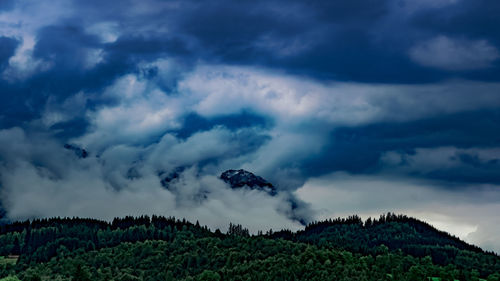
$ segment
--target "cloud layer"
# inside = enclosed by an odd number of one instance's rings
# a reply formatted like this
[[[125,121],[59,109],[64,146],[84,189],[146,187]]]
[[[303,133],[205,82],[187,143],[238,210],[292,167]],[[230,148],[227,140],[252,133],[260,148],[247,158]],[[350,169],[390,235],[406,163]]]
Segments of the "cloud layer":
[[[443,36],[439,36],[416,46],[410,50],[410,54],[411,58],[422,65],[454,71],[482,69],[491,67],[493,62],[500,58],[499,51],[488,42],[484,40],[474,41],[460,40],[452,39]]]

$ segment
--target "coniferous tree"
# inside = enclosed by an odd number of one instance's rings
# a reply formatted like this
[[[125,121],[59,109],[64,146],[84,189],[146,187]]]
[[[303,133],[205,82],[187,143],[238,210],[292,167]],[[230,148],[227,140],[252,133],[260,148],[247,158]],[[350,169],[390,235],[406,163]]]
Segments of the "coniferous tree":
[[[73,274],[73,278],[72,281],[91,281],[90,273],[89,273],[88,269],[85,268],[81,265],[83,264],[77,264],[75,267]]]

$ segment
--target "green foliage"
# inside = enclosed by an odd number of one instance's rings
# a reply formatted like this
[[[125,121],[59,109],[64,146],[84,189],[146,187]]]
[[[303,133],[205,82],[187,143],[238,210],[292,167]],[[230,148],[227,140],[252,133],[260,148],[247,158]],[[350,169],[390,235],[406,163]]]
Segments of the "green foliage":
[[[0,279],[0,281],[20,281],[17,277],[13,276],[7,276],[7,277]]]
[[[214,272],[210,270],[204,270],[197,279],[197,280],[204,281],[220,281],[221,279],[220,275],[216,272]]]
[[[474,269],[478,271],[481,277],[485,277],[500,271],[499,257],[492,253],[487,253],[475,246],[466,243],[455,237],[436,229],[424,222],[404,216],[388,213],[387,215],[383,215],[378,219],[368,219],[365,223],[357,216],[352,216],[346,219],[329,220],[308,225],[305,230],[294,233],[287,231],[276,232],[266,237],[281,238],[294,241],[313,244],[324,247],[347,250],[353,252],[372,255],[385,254],[387,250],[400,252],[419,258],[430,257],[433,263],[444,266],[451,264],[458,268],[462,268],[470,271]]]
[[[77,263],[74,269],[72,276],[73,277],[72,280],[75,281],[91,281],[91,277],[88,269],[83,266],[82,265],[81,263]]]
[[[248,229],[244,228],[243,227],[243,226],[239,224],[237,225],[230,223],[229,228],[227,233],[228,235],[232,235],[248,237],[250,236],[249,231]]]
[[[17,260],[17,258],[13,258],[3,257],[0,256],[0,267],[1,265],[5,265],[9,264],[12,265],[16,264]]]
[[[499,281],[499,257],[492,254],[485,253],[440,233],[433,233],[428,229],[411,223],[384,218],[384,222],[376,220],[365,226],[356,216],[340,222],[331,221],[309,225],[304,232],[295,233],[284,231],[253,237],[240,225],[231,224],[227,236],[219,231],[211,232],[207,228],[171,218],[155,217],[126,218],[116,219],[111,223],[81,219],[54,219],[20,223],[0,227],[0,254],[10,255],[18,242],[21,255],[16,264],[0,262],[0,277],[17,275],[21,280],[59,280],[63,281],[112,280],[143,280],[147,281],[168,280],[210,280],[219,281],[242,280],[411,280],[478,280]],[[405,239],[408,245],[421,245],[429,255],[416,255],[395,246]],[[442,264],[436,260],[433,252],[454,252],[455,259]]]
[[[41,277],[37,274],[32,274],[34,275],[30,275],[24,278],[24,281],[41,281]]]

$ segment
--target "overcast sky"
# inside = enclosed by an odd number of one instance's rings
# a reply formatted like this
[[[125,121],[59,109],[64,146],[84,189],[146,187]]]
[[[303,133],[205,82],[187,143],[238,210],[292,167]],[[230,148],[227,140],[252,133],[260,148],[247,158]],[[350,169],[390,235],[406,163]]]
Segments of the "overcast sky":
[[[116,216],[147,214],[173,215],[224,229],[230,221],[248,226],[252,231],[284,228],[301,229],[301,221],[359,214],[365,218],[389,211],[415,216],[472,243],[500,253],[500,75],[500,3],[496,0],[458,0],[224,1],[162,1],[158,0],[70,1],[0,0],[0,202],[6,219],[60,216],[90,216],[109,220]],[[280,192],[274,197],[256,190],[233,190],[218,178],[222,171],[243,168],[274,182]],[[63,144],[84,148],[90,155],[83,159]],[[166,188],[160,181],[175,171],[181,175]]]

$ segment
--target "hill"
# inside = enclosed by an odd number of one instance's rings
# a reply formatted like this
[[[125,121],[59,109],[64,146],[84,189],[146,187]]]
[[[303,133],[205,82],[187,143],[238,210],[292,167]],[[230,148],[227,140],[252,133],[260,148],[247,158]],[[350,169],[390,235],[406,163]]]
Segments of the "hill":
[[[436,229],[427,223],[407,216],[389,213],[378,218],[380,219],[369,219],[364,222],[357,216],[346,217],[311,223],[302,231],[295,233],[286,230],[277,232],[269,236],[273,238],[281,238],[294,241],[307,243],[330,248],[347,250],[352,252],[375,255],[384,247],[391,251],[399,251],[405,254],[420,258],[428,256],[432,258],[433,263],[445,266],[451,264],[463,269],[471,270],[476,269],[484,276],[496,272],[500,272],[499,258],[495,253],[487,252],[476,246],[467,243],[454,236]]]
[[[252,236],[240,225],[231,225],[227,233],[212,231],[205,227],[183,220],[154,216],[116,218],[113,222],[75,218],[57,218],[19,222],[0,226],[0,256],[4,257],[0,262],[0,278],[18,278],[22,280],[233,280],[423,280],[429,277],[434,277],[440,280],[498,280],[500,276],[500,258],[445,233],[436,230],[423,222],[410,218],[388,214],[375,221],[362,222],[357,216],[314,223],[299,232],[281,231]]]

